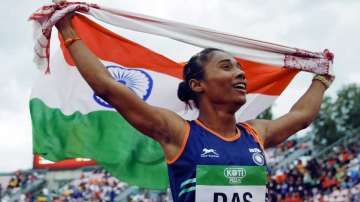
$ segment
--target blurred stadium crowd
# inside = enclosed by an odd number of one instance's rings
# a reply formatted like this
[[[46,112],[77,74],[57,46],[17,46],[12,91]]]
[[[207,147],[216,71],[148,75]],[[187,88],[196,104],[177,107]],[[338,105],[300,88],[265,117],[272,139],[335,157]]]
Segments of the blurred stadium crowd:
[[[300,160],[296,160],[291,164],[284,168],[273,170],[269,178],[268,189],[269,201],[300,202],[302,201],[309,202],[320,202],[324,201],[339,202],[360,202],[360,180],[359,176],[360,172],[360,146],[357,144],[353,144],[346,148],[340,147],[334,148],[334,152],[324,159],[319,160],[315,158],[313,158],[304,163]]]
[[[326,152],[321,158],[319,155],[311,154],[311,145],[291,140],[267,151],[267,159],[270,164],[268,190],[268,201],[275,202],[360,202],[360,146],[357,140],[345,147],[340,145],[332,148],[330,152]],[[139,202],[172,201],[169,191],[164,192],[141,189],[119,181],[101,168],[98,167],[87,170],[82,170],[78,177],[60,183],[58,188],[50,188],[49,183],[49,177],[45,177],[51,171],[37,170],[18,171],[10,175],[0,177],[0,202],[17,201],[33,201],[37,202],[58,201],[76,202],[81,201],[124,201]],[[295,154],[300,151],[303,151],[296,156]]]
[[[171,201],[168,197],[169,193],[165,192],[153,191],[140,189],[136,187],[131,187],[113,177],[107,172],[100,168],[96,168],[91,171],[83,171],[79,178],[71,180],[66,183],[58,189],[49,189],[46,185],[46,181],[44,173],[39,173],[35,171],[29,172],[25,172],[17,171],[9,180],[6,187],[0,189],[1,193],[0,197],[2,202],[14,201],[29,202],[35,201],[38,202],[45,202],[52,201],[56,202],[65,201],[72,202],[79,201],[129,201],[133,202],[138,201],[148,202],[163,201]]]

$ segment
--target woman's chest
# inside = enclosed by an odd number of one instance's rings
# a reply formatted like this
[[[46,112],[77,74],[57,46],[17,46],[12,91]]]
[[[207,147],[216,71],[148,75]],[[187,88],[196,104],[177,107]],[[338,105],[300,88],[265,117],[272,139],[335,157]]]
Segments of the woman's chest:
[[[257,166],[262,166],[266,165],[265,155],[256,142],[244,136],[239,139],[231,142],[219,140],[213,137],[209,137],[193,139],[192,142],[189,142],[188,147],[185,152],[188,158],[196,165],[234,165]]]

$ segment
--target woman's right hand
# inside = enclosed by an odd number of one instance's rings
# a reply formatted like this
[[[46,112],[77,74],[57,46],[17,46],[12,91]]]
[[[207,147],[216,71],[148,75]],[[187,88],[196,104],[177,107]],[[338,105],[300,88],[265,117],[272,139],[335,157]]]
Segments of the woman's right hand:
[[[73,17],[76,14],[74,13],[70,13],[68,14],[58,21],[55,25],[57,29],[61,32],[65,30],[72,29],[72,23],[71,21]]]
[[[75,13],[71,13],[67,14],[55,24],[56,28],[61,32],[64,30],[72,29],[72,25],[71,21]],[[64,3],[67,1],[65,0],[53,0],[53,2],[59,4]]]

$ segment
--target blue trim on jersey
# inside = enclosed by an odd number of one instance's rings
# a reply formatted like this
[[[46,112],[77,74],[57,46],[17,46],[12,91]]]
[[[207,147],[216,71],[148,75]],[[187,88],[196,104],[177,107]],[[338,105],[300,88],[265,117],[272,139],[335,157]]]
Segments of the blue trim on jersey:
[[[189,121],[190,129],[188,138],[184,149],[182,153],[176,161],[168,165],[168,171],[170,182],[170,186],[174,202],[191,202],[195,201],[196,171],[196,165],[232,165],[257,166],[263,161],[254,161],[254,155],[257,155],[258,159],[260,154],[265,157],[264,152],[260,146],[248,132],[242,126],[238,125],[240,132],[240,138],[233,141],[225,141],[210,132],[198,124],[194,121]],[[264,159],[263,164],[266,165],[265,158]]]

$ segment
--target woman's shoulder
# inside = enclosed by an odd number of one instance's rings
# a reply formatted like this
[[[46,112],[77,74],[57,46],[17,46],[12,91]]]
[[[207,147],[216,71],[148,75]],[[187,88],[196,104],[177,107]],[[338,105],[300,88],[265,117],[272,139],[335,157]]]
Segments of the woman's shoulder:
[[[251,135],[255,140],[257,142],[263,147],[264,145],[264,139],[263,137],[256,126],[256,120],[249,120],[251,121],[241,122],[237,123],[237,126],[242,128],[247,131],[247,133]]]

